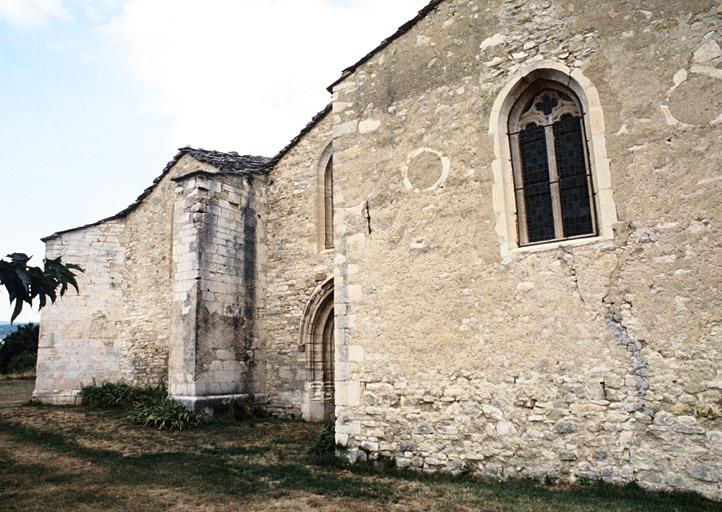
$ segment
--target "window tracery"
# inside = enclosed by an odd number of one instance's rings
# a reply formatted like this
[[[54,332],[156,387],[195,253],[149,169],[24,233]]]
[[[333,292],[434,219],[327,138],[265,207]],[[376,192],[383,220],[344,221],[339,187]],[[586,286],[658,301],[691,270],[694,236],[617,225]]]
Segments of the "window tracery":
[[[595,200],[583,119],[584,115],[579,103],[572,93],[559,84],[540,80],[531,86],[518,100],[510,113],[508,130],[512,155],[512,164],[517,213],[519,246],[596,235]]]

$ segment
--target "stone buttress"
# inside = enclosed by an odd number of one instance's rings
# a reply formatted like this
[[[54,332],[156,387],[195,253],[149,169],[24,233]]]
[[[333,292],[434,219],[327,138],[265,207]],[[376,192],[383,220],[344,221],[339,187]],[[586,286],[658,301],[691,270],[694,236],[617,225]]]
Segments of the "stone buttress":
[[[266,176],[258,174],[231,174],[198,172],[176,178],[177,190],[174,212],[173,243],[173,291],[169,364],[169,393],[193,410],[212,409],[217,412],[226,408],[249,407],[264,402],[261,368],[261,356],[257,315],[263,282],[258,270],[259,261],[265,257],[263,239],[264,222],[263,216]]]

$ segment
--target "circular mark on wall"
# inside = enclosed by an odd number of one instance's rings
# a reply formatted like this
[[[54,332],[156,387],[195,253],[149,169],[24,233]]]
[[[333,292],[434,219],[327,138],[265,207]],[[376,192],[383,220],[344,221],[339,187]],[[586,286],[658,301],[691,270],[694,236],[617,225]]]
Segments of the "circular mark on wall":
[[[450,160],[441,153],[435,150],[428,148],[419,148],[409,154],[406,163],[402,168],[405,190],[413,190],[416,192],[425,192],[434,190],[444,183],[448,176],[450,168]]]
[[[722,90],[719,86],[719,81],[713,78],[704,76],[696,76],[682,83],[675,89],[670,98],[670,109],[673,116],[678,120],[684,123],[695,125],[705,124],[710,122],[718,116],[722,110]]]

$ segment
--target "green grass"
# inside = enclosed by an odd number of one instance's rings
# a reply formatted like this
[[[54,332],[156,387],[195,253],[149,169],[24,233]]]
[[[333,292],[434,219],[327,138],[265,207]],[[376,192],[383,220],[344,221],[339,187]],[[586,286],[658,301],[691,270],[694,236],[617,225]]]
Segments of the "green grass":
[[[622,487],[598,484],[561,490],[526,481],[503,483],[476,479],[469,476],[427,475],[367,464],[351,466],[313,450],[322,426],[268,419],[241,422],[217,421],[194,432],[161,432],[130,425],[124,419],[124,412],[71,407],[29,406],[2,402],[2,393],[9,384],[1,383],[0,394],[0,509],[9,511],[54,510],[164,510],[204,508],[208,510],[336,510],[353,511],[400,510],[518,512],[555,511],[563,512],[590,511],[720,511],[720,505],[694,495],[648,493],[634,486]]]

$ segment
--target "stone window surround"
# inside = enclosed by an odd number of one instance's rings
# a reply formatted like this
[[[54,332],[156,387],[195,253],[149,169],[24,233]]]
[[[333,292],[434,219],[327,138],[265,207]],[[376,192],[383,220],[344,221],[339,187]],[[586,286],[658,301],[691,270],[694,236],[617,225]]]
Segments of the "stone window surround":
[[[492,163],[493,184],[492,189],[493,206],[496,220],[496,231],[499,241],[502,260],[508,260],[521,253],[555,249],[561,246],[578,246],[613,239],[613,226],[618,220],[612,191],[609,164],[606,149],[605,126],[602,108],[596,88],[578,69],[572,70],[563,64],[553,61],[537,61],[523,68],[509,79],[497,96],[490,115],[489,133],[494,139],[495,159]],[[574,92],[585,112],[584,121],[593,184],[596,194],[597,236],[566,240],[558,240],[520,247],[516,225],[516,212],[510,142],[507,133],[509,116],[512,108],[532,83],[540,79],[559,83]]]
[[[333,155],[333,142],[329,142],[322,153],[318,161],[316,172],[316,210],[317,244],[319,253],[330,253],[334,251],[334,247],[327,247],[326,242],[326,174],[327,167]]]

